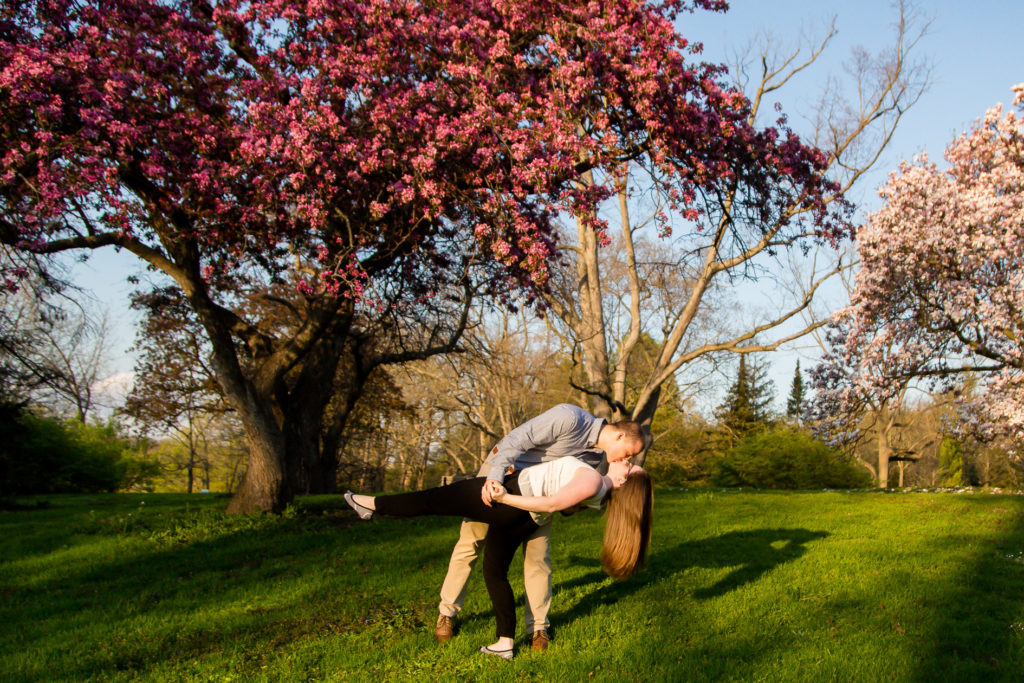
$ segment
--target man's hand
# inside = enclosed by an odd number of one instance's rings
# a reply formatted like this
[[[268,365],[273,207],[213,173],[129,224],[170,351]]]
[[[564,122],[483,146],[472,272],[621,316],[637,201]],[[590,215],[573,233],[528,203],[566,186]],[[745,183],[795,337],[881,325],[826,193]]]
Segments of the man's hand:
[[[492,491],[492,500],[495,502],[501,502],[508,492],[502,484],[498,484],[497,491]]]
[[[504,492],[504,488],[499,481],[492,479],[488,479],[483,486],[481,490],[481,497],[484,504],[490,507],[495,495],[500,495]]]

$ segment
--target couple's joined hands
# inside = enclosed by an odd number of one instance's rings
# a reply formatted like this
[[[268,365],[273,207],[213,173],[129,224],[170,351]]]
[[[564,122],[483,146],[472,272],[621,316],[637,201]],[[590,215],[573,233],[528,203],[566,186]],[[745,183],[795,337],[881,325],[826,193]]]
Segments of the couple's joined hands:
[[[488,479],[482,488],[481,493],[481,498],[485,505],[491,506],[492,501],[500,502],[503,497],[508,493],[502,484],[496,480]]]

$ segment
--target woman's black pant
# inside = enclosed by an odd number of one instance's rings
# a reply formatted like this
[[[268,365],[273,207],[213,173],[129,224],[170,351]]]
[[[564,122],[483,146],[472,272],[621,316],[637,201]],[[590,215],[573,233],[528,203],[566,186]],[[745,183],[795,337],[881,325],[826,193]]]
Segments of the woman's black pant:
[[[481,493],[485,478],[479,477],[458,482],[452,485],[403,494],[380,496],[375,499],[377,513],[394,516],[444,515],[466,517],[489,524],[484,547],[483,573],[496,618],[497,637],[515,637],[516,609],[513,592],[507,576],[509,567],[517,549],[538,527],[529,513],[497,502],[488,507],[482,502]],[[518,472],[505,478],[504,486],[511,493],[519,495]]]

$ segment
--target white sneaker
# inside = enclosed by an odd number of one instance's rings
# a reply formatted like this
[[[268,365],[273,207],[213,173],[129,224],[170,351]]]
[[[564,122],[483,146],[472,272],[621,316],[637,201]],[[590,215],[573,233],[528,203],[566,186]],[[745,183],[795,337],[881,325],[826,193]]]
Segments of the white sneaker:
[[[345,491],[344,498],[346,502],[358,515],[363,520],[369,520],[373,517],[374,511],[371,509],[361,505],[354,501],[352,491]]]
[[[487,646],[480,647],[480,652],[486,654],[500,657],[507,660],[511,660],[513,657],[513,649],[511,648],[504,650],[494,650]]]

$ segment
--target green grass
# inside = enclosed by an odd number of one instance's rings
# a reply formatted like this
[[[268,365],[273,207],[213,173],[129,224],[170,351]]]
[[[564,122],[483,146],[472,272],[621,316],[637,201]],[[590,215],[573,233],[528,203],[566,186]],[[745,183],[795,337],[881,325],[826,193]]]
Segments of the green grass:
[[[441,648],[432,639],[438,592],[459,520],[435,518],[357,522],[335,497],[306,498],[284,517],[223,517],[226,497],[161,495],[48,496],[49,506],[0,511],[0,681],[46,680],[351,681],[389,680],[914,681],[1019,681],[1024,670],[1024,497],[992,495],[658,491],[655,532],[648,568],[631,580],[616,584],[601,573],[597,560],[601,518],[591,512],[555,521],[552,552],[554,569],[553,642],[547,654],[532,653],[524,637],[512,663],[483,657],[475,651],[493,638],[493,623],[481,577],[474,576],[458,634]],[[515,562],[512,583],[521,588],[521,564]]]

